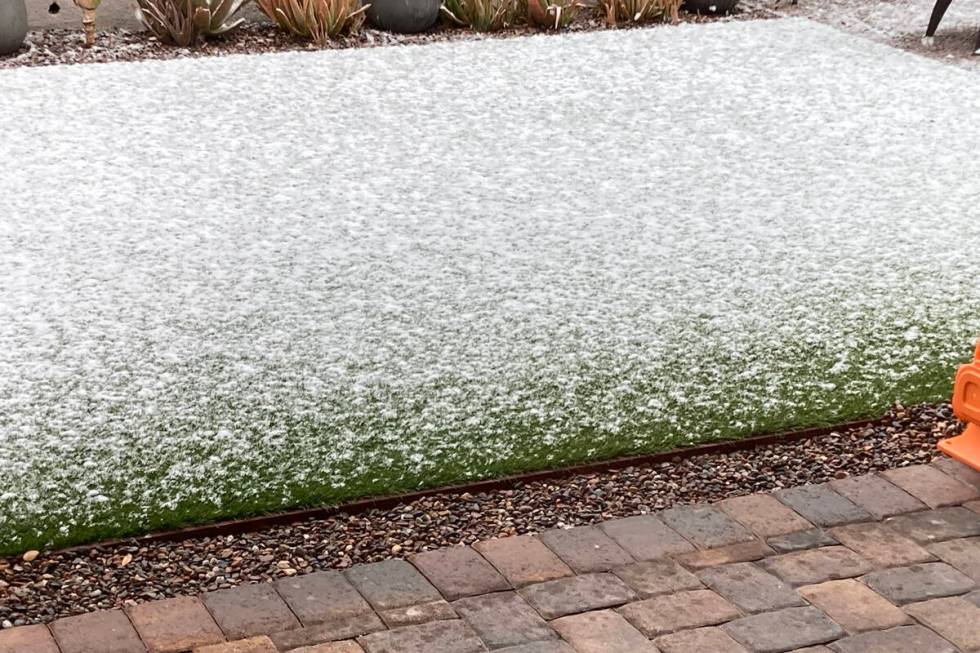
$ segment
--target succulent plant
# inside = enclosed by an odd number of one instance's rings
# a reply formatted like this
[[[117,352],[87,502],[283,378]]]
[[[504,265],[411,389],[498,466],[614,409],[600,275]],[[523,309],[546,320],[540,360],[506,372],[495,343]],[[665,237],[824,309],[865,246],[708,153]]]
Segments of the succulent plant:
[[[674,23],[678,22],[678,11],[682,0],[600,0],[600,7],[606,18],[607,24],[614,26],[620,23],[638,23],[656,20],[664,20],[669,18]]]
[[[451,21],[457,24],[467,26],[477,31],[485,32],[499,30],[514,24],[522,13],[523,3],[518,0],[445,0],[442,9]]]
[[[137,0],[140,18],[146,27],[159,39],[163,42],[185,47],[193,45],[202,37],[222,35],[236,28],[244,21],[235,16],[249,0]]]
[[[541,28],[550,29],[561,29],[568,26],[574,19],[581,5],[574,0],[527,0],[528,20],[531,24]]]
[[[362,4],[361,0],[257,0],[258,7],[281,28],[298,37],[310,39],[320,44],[342,33],[358,31],[364,20],[364,13],[370,5]]]

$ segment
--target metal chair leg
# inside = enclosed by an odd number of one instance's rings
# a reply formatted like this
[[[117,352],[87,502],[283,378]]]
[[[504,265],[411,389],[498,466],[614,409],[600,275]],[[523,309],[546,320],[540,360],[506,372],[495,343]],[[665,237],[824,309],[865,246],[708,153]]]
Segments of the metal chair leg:
[[[923,41],[925,45],[932,46],[935,33],[952,0],[936,0]]]

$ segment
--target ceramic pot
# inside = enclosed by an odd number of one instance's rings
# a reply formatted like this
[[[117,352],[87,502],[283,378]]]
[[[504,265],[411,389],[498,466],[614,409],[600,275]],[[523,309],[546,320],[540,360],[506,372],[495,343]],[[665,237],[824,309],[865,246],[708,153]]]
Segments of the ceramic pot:
[[[0,55],[10,54],[20,49],[22,45],[27,32],[27,14],[25,0],[0,0]]]
[[[431,27],[436,21],[440,13],[441,0],[365,0],[365,4],[369,4],[366,14],[369,22],[378,29],[401,33],[412,33],[424,31]]]

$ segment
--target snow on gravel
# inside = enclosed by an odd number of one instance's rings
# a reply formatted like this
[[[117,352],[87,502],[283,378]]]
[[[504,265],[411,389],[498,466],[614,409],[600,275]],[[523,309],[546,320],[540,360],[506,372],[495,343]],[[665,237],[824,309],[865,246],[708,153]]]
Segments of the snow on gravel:
[[[883,410],[892,399],[942,396],[947,372],[968,353],[980,325],[980,166],[979,77],[801,20],[778,20],[396,48],[0,71],[0,550],[81,540],[119,532],[549,463]]]

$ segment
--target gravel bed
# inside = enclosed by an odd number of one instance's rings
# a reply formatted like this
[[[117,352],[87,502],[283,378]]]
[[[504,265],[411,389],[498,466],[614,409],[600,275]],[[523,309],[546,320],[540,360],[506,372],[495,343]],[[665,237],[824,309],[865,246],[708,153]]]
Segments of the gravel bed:
[[[84,38],[80,29],[53,29],[33,31],[28,34],[24,47],[20,52],[0,57],[0,69],[28,66],[185,58],[235,54],[252,54],[270,52],[406,45],[418,45],[436,42],[509,38],[541,33],[537,28],[521,25],[494,33],[481,33],[440,23],[430,30],[419,34],[399,34],[367,28],[357,34],[338,38],[322,46],[293,38],[263,17],[254,22],[246,23],[226,37],[210,40],[195,48],[182,48],[164,44],[145,32],[120,27],[98,30],[94,47],[87,49],[83,47]],[[768,0],[746,2],[729,16],[705,16],[682,12],[681,23],[688,23],[739,20],[773,17],[774,13],[767,8]],[[609,29],[601,19],[584,12],[565,31],[576,32]]]
[[[388,510],[313,520],[242,535],[141,546],[126,544],[74,552],[43,554],[30,563],[20,558],[0,559],[0,621],[4,627],[50,621],[56,618],[150,600],[226,588],[248,582],[266,582],[281,577],[410,555],[420,551],[495,537],[537,532],[548,528],[586,524],[665,509],[677,503],[701,502],[930,461],[936,456],[935,442],[962,430],[948,405],[905,407],[896,404],[880,426],[852,430],[805,441],[772,445],[726,455],[711,455],[549,481],[522,484],[511,489],[476,494],[436,495]]]

